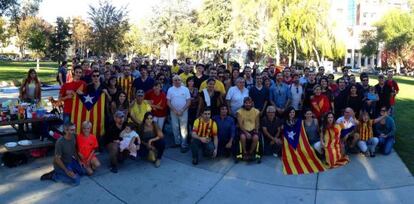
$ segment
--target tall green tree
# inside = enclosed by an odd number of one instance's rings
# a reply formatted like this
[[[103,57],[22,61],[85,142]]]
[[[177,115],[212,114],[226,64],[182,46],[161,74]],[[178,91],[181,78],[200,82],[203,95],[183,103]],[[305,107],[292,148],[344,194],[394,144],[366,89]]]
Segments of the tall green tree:
[[[198,16],[197,12],[193,11],[189,16],[189,18],[187,22],[182,24],[181,25],[177,32],[176,36],[178,44],[179,44],[178,49],[178,54],[180,58],[190,57],[197,58],[196,51],[198,51],[199,50],[202,43],[202,39],[198,32],[196,32],[199,27]]]
[[[125,7],[118,8],[106,0],[106,1],[101,2],[95,7],[91,5],[90,6],[88,14],[91,21],[93,30],[92,35],[94,51],[98,54],[103,55],[101,54],[109,55],[112,53],[116,53],[120,51],[123,45],[122,45],[124,33],[129,30],[129,25],[127,16],[128,14]]]
[[[58,62],[58,64],[66,59],[66,52],[69,47],[71,43],[71,41],[70,36],[71,38],[69,23],[70,23],[69,19],[65,21],[62,17],[58,17],[56,21],[56,25],[51,35],[50,36],[50,41],[49,50],[51,59]]]
[[[79,58],[83,58],[88,49],[90,44],[91,44],[92,31],[92,27],[91,26],[87,21],[80,17],[75,17],[72,19],[71,26],[71,40],[74,48],[73,52],[76,53],[77,57]]]
[[[362,46],[361,49],[361,53],[365,56],[371,56],[377,54],[379,47],[379,43],[376,34],[376,30],[368,30],[362,32],[360,38],[361,36],[361,42],[360,42]]]
[[[406,64],[411,57],[414,49],[414,14],[412,13],[403,12],[399,10],[393,10],[388,13],[376,24],[377,28],[377,33],[378,41],[383,43],[386,50],[393,53],[396,57],[394,63],[397,69],[397,72],[399,72],[402,64]]]
[[[8,13],[10,8],[13,7],[13,6],[18,4],[17,0],[0,0],[0,16],[3,16]]]

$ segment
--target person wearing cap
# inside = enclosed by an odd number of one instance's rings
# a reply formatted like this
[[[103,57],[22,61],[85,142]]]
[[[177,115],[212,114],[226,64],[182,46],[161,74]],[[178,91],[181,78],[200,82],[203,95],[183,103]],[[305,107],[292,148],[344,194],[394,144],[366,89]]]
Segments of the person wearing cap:
[[[109,153],[110,167],[111,172],[116,173],[118,172],[118,163],[119,163],[118,159],[122,160],[125,159],[120,157],[121,155],[119,150],[120,146],[120,141],[123,139],[120,137],[120,133],[124,130],[125,126],[125,114],[121,111],[117,111],[114,115],[114,122],[107,126],[104,137],[104,143],[107,148]]]
[[[257,146],[259,142],[259,134],[258,136],[259,131],[260,119],[259,114],[260,116],[260,111],[253,107],[253,101],[251,97],[244,98],[243,106],[237,112],[237,119],[239,127],[241,147],[242,147],[241,151],[242,155],[236,155],[237,160],[242,158],[246,160],[255,159],[259,159],[260,162],[260,157],[257,151]],[[246,142],[251,140],[250,147],[245,147],[247,146]]]
[[[392,89],[386,82],[383,75],[381,73],[378,77],[378,83],[379,84],[375,85],[376,94],[377,93],[379,97],[379,99],[376,104],[376,115],[380,115],[380,109],[385,106],[388,110],[390,107],[390,101],[391,97]]]
[[[137,127],[141,125],[143,121],[144,116],[146,112],[151,112],[151,106],[148,102],[144,100],[144,91],[140,89],[141,90],[137,90],[135,94],[135,99],[133,103],[131,105],[129,113],[130,115],[129,122],[133,122]]]
[[[188,88],[182,85],[181,79],[178,75],[174,75],[173,80],[173,86],[168,89],[167,94],[167,103],[171,111],[170,116],[171,114],[171,119],[172,131],[174,136],[175,144],[181,146],[181,152],[184,153],[188,151],[188,147],[187,140],[188,132],[187,128],[188,122],[188,109],[191,103],[191,96]]]

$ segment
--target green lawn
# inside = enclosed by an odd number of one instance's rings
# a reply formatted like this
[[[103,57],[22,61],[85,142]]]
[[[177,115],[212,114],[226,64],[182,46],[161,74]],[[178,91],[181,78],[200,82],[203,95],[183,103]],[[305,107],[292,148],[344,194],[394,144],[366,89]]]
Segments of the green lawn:
[[[2,62],[4,61],[0,62],[0,82],[3,81],[9,82],[13,81],[14,83],[19,82],[23,79],[27,77],[27,73],[30,68],[36,68],[36,62]],[[41,81],[47,83],[56,83],[56,77],[58,65],[56,62],[40,62],[40,71],[38,71],[38,77],[39,75]]]

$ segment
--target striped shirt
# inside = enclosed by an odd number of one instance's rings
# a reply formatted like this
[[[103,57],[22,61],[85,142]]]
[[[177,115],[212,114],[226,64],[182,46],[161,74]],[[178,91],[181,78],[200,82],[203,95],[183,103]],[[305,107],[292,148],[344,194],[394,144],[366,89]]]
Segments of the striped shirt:
[[[207,122],[200,118],[197,118],[194,122],[193,133],[195,133],[200,137],[216,137],[217,135],[217,124],[211,119]]]
[[[132,92],[133,78],[132,76],[128,76],[127,78],[124,77],[118,78],[118,84],[125,93],[126,93],[129,100],[132,100],[131,95],[132,97]]]
[[[366,122],[361,121],[359,125],[359,128],[360,140],[365,141],[366,141],[373,137],[373,129],[372,124],[373,126],[373,120],[370,120]]]

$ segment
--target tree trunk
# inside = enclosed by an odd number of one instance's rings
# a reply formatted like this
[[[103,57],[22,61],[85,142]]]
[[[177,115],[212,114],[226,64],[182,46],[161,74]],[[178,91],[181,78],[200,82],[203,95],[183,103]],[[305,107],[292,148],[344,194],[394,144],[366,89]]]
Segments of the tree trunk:
[[[276,50],[275,61],[276,66],[279,66],[280,64],[280,50],[278,46],[276,46]]]
[[[36,67],[36,71],[39,71],[40,69],[40,61],[38,57],[36,60],[37,64]]]
[[[295,65],[296,65],[297,55],[297,49],[295,41],[293,41],[293,48],[294,46],[293,54],[293,60],[292,64]]]
[[[322,64],[321,61],[318,51],[315,46],[312,46],[314,52],[317,59],[317,65],[320,66]]]

